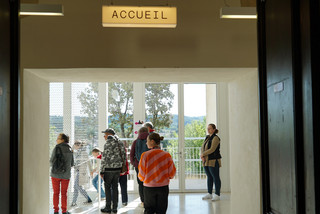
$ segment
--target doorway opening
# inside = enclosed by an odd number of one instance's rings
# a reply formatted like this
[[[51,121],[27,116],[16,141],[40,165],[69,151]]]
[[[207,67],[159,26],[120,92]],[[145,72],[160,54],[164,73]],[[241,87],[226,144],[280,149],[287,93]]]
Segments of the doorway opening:
[[[237,196],[237,189],[245,185],[248,190],[257,191],[260,187],[259,166],[260,168],[259,157],[258,118],[257,69],[160,69],[148,69],[148,78],[145,69],[29,69],[24,70],[23,106],[24,118],[23,122],[24,132],[24,147],[23,151],[24,163],[24,192],[26,200],[23,205],[28,207],[27,202],[33,198],[27,194],[33,187],[32,183],[37,182],[37,191],[43,199],[44,209],[48,209],[50,203],[49,188],[49,181],[38,180],[27,171],[33,170],[36,174],[47,175],[50,168],[48,158],[50,154],[49,141],[50,131],[49,127],[50,121],[49,97],[50,84],[60,84],[64,89],[70,83],[68,103],[63,101],[65,95],[61,95],[60,102],[64,109],[73,102],[72,96],[77,97],[71,93],[71,83],[80,84],[98,83],[99,90],[106,91],[105,100],[99,98],[99,102],[108,103],[107,97],[113,94],[116,99],[117,93],[109,93],[106,83],[125,82],[131,82],[134,90],[140,90],[144,93],[133,93],[133,105],[137,106],[136,102],[141,103],[140,115],[132,118],[133,122],[145,116],[144,121],[149,120],[146,116],[146,84],[168,84],[176,90],[178,106],[185,106],[178,119],[178,135],[186,135],[177,139],[169,139],[169,134],[166,140],[185,141],[182,148],[178,148],[175,160],[179,160],[179,156],[185,155],[187,141],[198,140],[201,139],[188,139],[198,137],[187,135],[184,121],[188,111],[188,99],[195,102],[199,95],[190,95],[187,88],[208,84],[208,79],[213,80],[209,85],[215,85],[216,91],[216,115],[207,113],[208,109],[214,110],[206,106],[206,122],[216,122],[223,145],[221,149],[223,157],[221,172],[222,186],[221,192],[234,191],[233,198]],[[171,187],[172,191],[198,192],[203,191],[199,187],[192,189],[188,183],[188,169],[193,167],[187,162],[196,159],[191,156],[184,157],[185,161],[176,162],[178,166],[185,164],[184,172],[180,170],[177,175],[177,189]],[[245,174],[246,179],[250,177],[250,182],[239,182],[243,180],[240,175],[244,175],[238,166],[240,162],[252,163],[253,168],[249,167]],[[92,137],[89,142],[103,143],[102,135],[97,134],[98,140]],[[98,124],[107,124],[107,117],[98,117]],[[206,102],[213,102],[212,96],[206,92]],[[110,112],[103,108],[103,104],[98,106],[101,112]],[[246,123],[246,129],[239,129],[239,124]],[[71,120],[70,113],[65,112],[64,115],[70,114],[63,119]],[[106,125],[97,129],[99,133],[105,129]],[[200,109],[200,104],[196,107],[199,112],[205,111]],[[184,173],[185,179],[181,179],[181,173]],[[35,159],[34,152],[40,153]],[[81,117],[76,120],[81,124]],[[84,138],[77,133],[73,139],[77,136]],[[81,125],[73,128],[81,129]],[[40,101],[40,105],[33,105]],[[81,110],[74,109],[73,112]],[[149,81],[154,79],[158,81]],[[246,152],[245,156],[241,155]]]

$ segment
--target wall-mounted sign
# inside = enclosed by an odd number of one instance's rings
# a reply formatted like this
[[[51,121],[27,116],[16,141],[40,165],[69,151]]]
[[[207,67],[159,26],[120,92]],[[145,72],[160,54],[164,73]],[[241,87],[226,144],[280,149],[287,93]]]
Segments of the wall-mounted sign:
[[[103,27],[139,27],[162,28],[175,28],[177,24],[177,7],[143,7],[121,6],[103,6],[102,11],[102,23]]]

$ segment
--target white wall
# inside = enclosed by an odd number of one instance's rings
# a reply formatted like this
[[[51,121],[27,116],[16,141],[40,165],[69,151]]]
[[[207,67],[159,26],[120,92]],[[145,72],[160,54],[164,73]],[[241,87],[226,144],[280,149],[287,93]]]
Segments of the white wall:
[[[229,192],[231,191],[230,182],[230,152],[229,129],[229,123],[228,119],[229,115],[228,100],[228,84],[226,83],[218,83],[217,86],[217,122],[216,126],[219,131],[218,135],[221,139],[221,144],[220,149],[222,158],[221,163],[222,167],[220,168],[221,186],[221,192]]]
[[[49,116],[49,86],[48,82],[29,72],[24,72],[23,76],[23,139],[23,202],[22,208],[23,214],[27,214],[36,213],[34,214],[48,213],[49,195],[49,181],[48,177],[49,169]]]
[[[231,205],[231,213],[236,213],[257,214],[261,213],[260,176],[260,154],[259,131],[258,102],[258,73],[252,71],[229,83],[229,126],[230,148],[230,161]]]

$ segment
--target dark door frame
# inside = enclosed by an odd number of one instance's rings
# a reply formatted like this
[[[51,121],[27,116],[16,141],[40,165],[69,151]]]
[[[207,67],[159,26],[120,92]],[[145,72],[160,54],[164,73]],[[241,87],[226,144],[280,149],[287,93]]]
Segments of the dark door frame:
[[[19,204],[21,198],[19,181],[20,179],[19,167],[20,157],[20,107],[20,59],[19,55],[20,39],[20,19],[19,15],[20,5],[20,0],[10,0],[10,54],[10,116],[10,213],[15,214],[20,213],[20,202]]]
[[[295,187],[296,213],[316,213],[320,212],[320,186],[319,182],[320,176],[320,152],[319,110],[320,84],[315,77],[315,72],[319,72],[320,66],[319,57],[320,41],[319,43],[320,33],[319,25],[320,15],[320,5],[319,1],[309,0],[299,0],[295,1],[289,1],[288,6],[291,22],[291,35],[292,41],[291,46],[292,60],[293,88],[294,133],[295,179]],[[263,214],[272,214],[270,198],[269,148],[268,129],[268,113],[267,74],[268,74],[266,50],[267,50],[266,18],[275,15],[276,11],[266,11],[266,4],[272,2],[274,7],[277,0],[262,0],[257,2],[257,12],[258,16],[257,25],[258,35],[259,85],[260,127],[262,192],[262,202]],[[268,26],[269,30],[273,26]]]

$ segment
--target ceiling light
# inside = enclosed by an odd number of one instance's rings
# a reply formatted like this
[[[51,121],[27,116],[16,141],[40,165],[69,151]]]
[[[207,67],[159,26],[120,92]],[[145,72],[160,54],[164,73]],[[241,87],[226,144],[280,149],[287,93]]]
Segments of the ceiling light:
[[[220,9],[220,18],[237,19],[255,19],[257,18],[256,7],[225,7]]]
[[[21,4],[20,7],[20,15],[32,15],[49,16],[63,16],[63,7],[62,5],[44,4]]]

